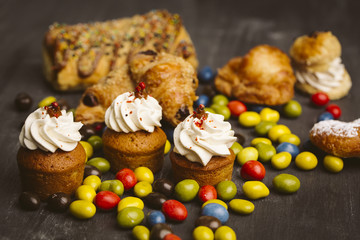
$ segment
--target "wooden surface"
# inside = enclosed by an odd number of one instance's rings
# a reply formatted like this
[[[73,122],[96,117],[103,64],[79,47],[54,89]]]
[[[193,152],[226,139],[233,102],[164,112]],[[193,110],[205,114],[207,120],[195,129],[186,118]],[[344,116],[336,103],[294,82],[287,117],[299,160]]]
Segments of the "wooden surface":
[[[180,14],[196,46],[201,67],[208,65],[215,69],[221,67],[232,57],[243,55],[252,47],[264,43],[276,46],[287,52],[294,39],[298,36],[316,30],[331,30],[339,39],[343,48],[342,58],[353,81],[353,86],[349,95],[340,101],[333,101],[343,109],[342,121],[350,121],[360,117],[360,97],[358,93],[360,89],[360,30],[360,6],[359,1],[341,0],[317,1],[312,0],[292,1],[287,0],[257,1],[189,1],[141,1],[137,0],[125,1],[66,1],[62,0],[41,1],[0,0],[0,7],[0,127],[1,168],[0,181],[0,239],[131,239],[131,231],[122,230],[117,227],[115,212],[98,212],[95,217],[87,221],[76,220],[69,213],[55,214],[46,209],[45,204],[36,212],[27,212],[20,209],[17,200],[21,190],[16,161],[16,154],[19,147],[18,138],[21,124],[30,112],[20,113],[14,109],[13,101],[17,93],[21,91],[29,92],[36,103],[48,95],[65,98],[75,107],[79,100],[81,93],[65,93],[54,92],[45,82],[42,72],[41,43],[43,35],[49,25],[55,21],[69,24],[118,18],[146,12],[152,9],[164,8]],[[338,174],[329,174],[322,165],[321,153],[319,156],[319,165],[315,170],[307,172],[298,170],[293,163],[288,170],[276,171],[266,164],[267,174],[263,182],[270,187],[271,193],[269,197],[255,201],[255,211],[249,216],[239,216],[231,213],[227,225],[236,231],[238,239],[360,239],[360,159],[346,159],[344,170]],[[310,107],[309,97],[297,93],[295,98],[301,102],[303,107],[303,115],[295,120],[281,119],[280,122],[289,126],[294,133],[300,136],[304,144],[308,139],[308,132],[324,109]],[[301,187],[298,193],[289,196],[279,195],[273,191],[271,181],[278,173],[290,173],[295,175],[301,180]],[[174,233],[185,239],[191,239],[191,233],[200,211],[200,204],[195,201],[186,205],[189,212],[187,220],[179,224],[171,224]],[[231,121],[235,130],[246,137],[246,147],[254,136],[253,130],[240,128],[235,119]],[[242,197],[241,187],[243,183],[239,176],[239,166],[235,165],[233,180],[238,187],[237,197]],[[170,167],[167,155],[165,167],[159,176],[167,176]]]

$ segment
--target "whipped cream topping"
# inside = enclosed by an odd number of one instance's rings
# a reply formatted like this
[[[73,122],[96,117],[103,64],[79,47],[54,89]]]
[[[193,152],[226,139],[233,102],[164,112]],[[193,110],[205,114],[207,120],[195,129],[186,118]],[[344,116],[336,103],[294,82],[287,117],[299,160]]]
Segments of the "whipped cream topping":
[[[310,132],[313,136],[320,134],[331,135],[333,135],[341,137],[346,137],[351,138],[356,137],[359,135],[360,125],[360,119],[358,119],[351,122],[344,122],[336,120],[329,120],[321,121],[315,124],[314,125]]]
[[[297,69],[295,72],[296,77],[300,83],[306,83],[315,88],[319,90],[324,92],[328,92],[335,88],[339,87],[341,84],[345,70],[345,66],[341,63],[341,59],[342,58],[338,57],[331,62],[329,67],[327,71],[321,72],[312,72],[304,70]]]
[[[207,112],[208,116],[205,118],[198,119],[192,115],[189,116],[174,129],[174,152],[186,157],[189,161],[201,163],[205,167],[213,156],[225,156],[230,155],[229,149],[236,140],[236,138],[229,122],[225,122],[222,115]]]
[[[131,92],[127,92],[120,95],[113,101],[111,105],[107,110],[105,114],[105,124],[111,129],[117,132],[135,132],[140,130],[144,130],[148,132],[153,132],[156,127],[161,127],[160,121],[162,118],[162,108],[159,104],[157,100],[149,95],[145,98],[139,98],[135,97],[135,93]]]
[[[81,135],[79,131],[83,124],[79,122],[74,122],[72,112],[61,111],[62,115],[57,118],[55,117],[51,117],[44,108],[39,108],[28,116],[22,128],[19,138],[21,146],[30,150],[34,150],[38,148],[44,151],[54,153],[58,148],[64,151],[72,151],[81,139]]]

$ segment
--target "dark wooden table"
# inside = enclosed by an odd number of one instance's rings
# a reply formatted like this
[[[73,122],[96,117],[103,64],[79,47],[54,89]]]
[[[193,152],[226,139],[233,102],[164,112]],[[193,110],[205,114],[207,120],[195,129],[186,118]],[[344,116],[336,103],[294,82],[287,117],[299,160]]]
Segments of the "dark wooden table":
[[[215,69],[221,67],[232,57],[243,55],[252,47],[264,43],[276,46],[287,52],[295,37],[316,30],[330,30],[339,38],[343,48],[342,58],[353,81],[353,86],[348,96],[341,100],[333,101],[343,109],[342,121],[350,121],[360,117],[360,84],[358,80],[360,76],[360,22],[360,1],[340,0],[317,1],[313,0],[291,1],[287,0],[257,1],[201,1],[142,1],[138,0],[122,1],[38,1],[0,0],[0,127],[1,165],[0,184],[0,239],[131,239],[131,231],[122,230],[117,227],[115,212],[98,212],[91,220],[81,221],[74,219],[69,213],[57,214],[51,212],[43,205],[38,211],[28,212],[21,210],[18,204],[18,199],[21,189],[16,161],[16,154],[19,147],[18,138],[22,122],[30,112],[20,113],[15,110],[13,103],[16,94],[21,91],[29,92],[36,103],[48,95],[67,99],[74,108],[79,100],[81,93],[64,93],[54,92],[45,82],[42,72],[41,44],[44,33],[49,25],[54,22],[73,24],[80,22],[99,21],[128,16],[146,12],[152,9],[167,9],[180,14],[196,46],[201,67],[208,65]],[[270,187],[271,195],[265,199],[254,201],[255,210],[250,216],[241,216],[231,213],[227,225],[236,231],[238,239],[360,239],[360,159],[346,159],[343,171],[337,174],[328,173],[322,165],[322,155],[318,152],[319,164],[315,170],[307,172],[298,170],[293,163],[287,170],[276,171],[266,164],[267,174],[263,182]],[[311,107],[309,97],[296,93],[296,99],[302,103],[304,113],[296,120],[281,119],[280,122],[285,124],[306,143],[308,139],[308,132],[324,109]],[[296,175],[301,180],[301,187],[297,194],[286,196],[280,195],[273,191],[271,181],[275,175],[286,172]],[[190,214],[185,222],[178,224],[171,224],[174,233],[185,239],[190,239],[195,220],[200,213],[200,204],[196,201],[185,204]],[[255,136],[252,130],[240,128],[235,119],[231,121],[236,132],[244,135],[246,139],[244,146],[248,146],[251,139]],[[243,183],[239,176],[239,167],[236,163],[232,180],[238,185],[238,197],[242,197],[241,187]],[[165,167],[158,177],[167,175],[170,167],[167,155]],[[305,148],[307,144],[302,144],[301,149]]]

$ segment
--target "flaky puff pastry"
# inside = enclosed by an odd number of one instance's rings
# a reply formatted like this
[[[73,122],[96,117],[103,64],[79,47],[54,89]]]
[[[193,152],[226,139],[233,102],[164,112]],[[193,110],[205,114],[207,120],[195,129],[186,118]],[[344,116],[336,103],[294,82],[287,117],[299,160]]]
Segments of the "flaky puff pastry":
[[[198,81],[195,70],[192,65],[180,57],[165,53],[158,53],[152,50],[145,50],[133,54],[129,59],[129,64],[124,66],[120,69],[112,72],[97,84],[87,89],[83,95],[79,106],[76,111],[76,120],[86,124],[91,124],[104,121],[105,112],[115,98],[119,95],[127,91],[133,91],[135,84],[142,81],[145,82],[147,91],[153,97],[158,100],[163,110],[163,119],[175,126],[193,111],[192,104],[197,99],[195,92],[198,85]]]
[[[310,132],[309,136],[312,143],[319,148],[324,151],[335,156],[346,158],[353,157],[360,157],[360,118],[352,122],[344,122],[336,120],[328,120],[319,122],[314,125]]]
[[[309,68],[314,71],[323,71],[328,69],[330,62],[337,58],[341,56],[341,45],[338,39],[332,33],[328,31],[329,32],[313,32],[308,35],[304,35],[297,38],[294,42],[290,49],[290,54],[291,58],[295,61],[296,65],[301,65],[298,67],[304,67]]]
[[[267,45],[259,45],[250,50],[244,57],[236,57],[232,59],[222,68],[218,70],[218,74],[215,80],[215,86],[217,90],[229,97],[234,97],[247,103],[271,105],[277,105],[285,103],[292,99],[294,92],[295,77],[292,68],[290,64],[290,60],[287,55],[277,48]]]

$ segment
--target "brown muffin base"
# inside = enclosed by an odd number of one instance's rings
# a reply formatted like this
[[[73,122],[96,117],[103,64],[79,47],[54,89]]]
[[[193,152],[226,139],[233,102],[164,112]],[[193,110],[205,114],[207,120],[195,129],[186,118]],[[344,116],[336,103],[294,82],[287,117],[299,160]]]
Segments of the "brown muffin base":
[[[105,131],[103,135],[103,149],[105,157],[111,164],[111,171],[115,173],[124,168],[129,168],[133,170],[138,167],[143,166],[148,168],[155,173],[161,170],[164,160],[164,149],[167,137],[165,133],[160,128],[156,127],[153,133],[151,133],[144,131],[139,131],[131,133],[122,133],[116,132],[108,128]]]
[[[229,149],[231,154],[225,157],[214,156],[205,167],[201,164],[196,162],[192,162],[188,160],[183,156],[172,151],[170,155],[172,166],[172,175],[175,182],[178,182],[184,179],[193,179],[197,181],[200,186],[207,185],[215,185],[222,181],[227,180],[231,180],[232,176],[235,155],[231,149]]]
[[[21,147],[18,152],[17,157],[18,166],[23,190],[33,192],[39,195],[40,199],[44,201],[53,193],[62,192],[72,195],[81,184],[82,184],[85,164],[86,156],[84,148],[79,143],[73,151],[67,152],[58,149],[55,153],[45,152],[39,149],[31,150]]]

